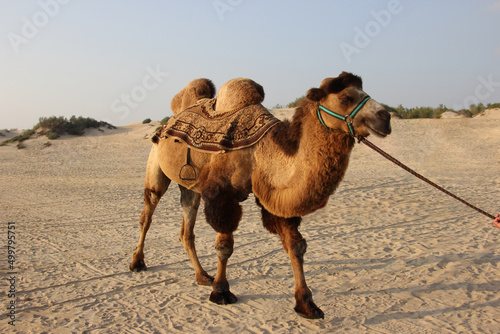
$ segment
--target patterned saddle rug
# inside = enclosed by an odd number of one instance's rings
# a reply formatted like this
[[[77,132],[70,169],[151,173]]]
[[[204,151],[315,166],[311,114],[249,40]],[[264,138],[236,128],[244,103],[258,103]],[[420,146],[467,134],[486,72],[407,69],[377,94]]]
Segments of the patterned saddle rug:
[[[247,106],[237,110],[218,114],[215,110],[216,99],[202,99],[185,110],[170,119],[168,123],[158,130],[152,140],[156,144],[160,139],[168,137],[175,137],[194,149],[212,153],[220,153],[249,147],[257,143],[273,126],[281,122],[265,108],[259,104]]]

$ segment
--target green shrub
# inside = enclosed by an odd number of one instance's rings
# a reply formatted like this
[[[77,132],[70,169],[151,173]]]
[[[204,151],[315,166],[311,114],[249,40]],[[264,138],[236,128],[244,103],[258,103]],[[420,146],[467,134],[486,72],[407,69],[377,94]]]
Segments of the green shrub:
[[[85,129],[90,128],[106,127],[109,129],[116,129],[116,127],[104,121],[96,121],[95,119],[73,116],[69,119],[62,117],[50,116],[52,117],[43,117],[39,118],[39,123],[34,126],[33,129],[25,131],[23,134],[12,138],[1,143],[0,146],[3,146],[9,143],[16,142],[21,142],[29,138],[37,131],[41,135],[46,135],[50,139],[55,139],[66,133],[72,135],[82,135],[85,133]]]
[[[7,145],[7,144],[15,142],[21,142],[26,140],[30,138],[35,132],[33,129],[32,130],[28,130],[19,135],[7,140],[3,141],[0,145],[1,146]],[[23,146],[22,148],[24,148]]]
[[[166,116],[168,117],[163,118],[160,123],[163,125],[165,125],[168,121],[170,118],[170,116]]]
[[[57,133],[53,132],[48,132],[46,135],[48,139],[53,140],[58,138],[61,136]]]
[[[64,117],[51,116],[47,118],[43,117],[39,119],[39,123],[34,128],[41,128],[43,134],[47,134],[52,133],[53,137],[53,134],[62,135],[66,133],[71,135],[75,135],[80,136],[84,134],[86,129],[91,128],[97,128],[105,126],[110,129],[117,128],[112,125],[106,122],[98,121],[94,119],[81,117],[72,116],[69,120]]]
[[[298,106],[303,99],[305,99],[305,95],[303,95],[287,105],[287,108],[294,108],[298,107]]]
[[[147,118],[143,120],[142,123],[143,124],[147,124],[151,123],[151,119],[149,118]]]
[[[35,127],[35,129],[41,128],[46,133],[52,132],[53,133],[62,134],[67,131],[68,120],[64,117],[57,117],[53,116],[51,117],[43,117],[39,118],[39,122]]]

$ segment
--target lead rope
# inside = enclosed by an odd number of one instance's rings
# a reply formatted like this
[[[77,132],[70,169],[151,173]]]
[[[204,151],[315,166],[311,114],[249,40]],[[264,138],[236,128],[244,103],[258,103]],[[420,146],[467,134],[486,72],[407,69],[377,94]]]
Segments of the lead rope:
[[[362,136],[358,136],[358,142],[362,142],[366,145],[374,150],[380,154],[384,157],[413,175],[432,186],[443,192],[453,198],[457,200],[491,219],[495,219],[494,216],[475,206],[471,204],[457,196],[440,186],[421,175],[405,165],[381,149],[372,143]]]

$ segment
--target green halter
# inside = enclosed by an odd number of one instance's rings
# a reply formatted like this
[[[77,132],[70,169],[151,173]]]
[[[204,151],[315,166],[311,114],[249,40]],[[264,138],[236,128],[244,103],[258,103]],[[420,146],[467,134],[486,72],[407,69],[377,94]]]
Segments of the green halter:
[[[323,126],[330,132],[330,128],[326,125],[321,115],[321,111],[323,111],[330,115],[343,121],[347,124],[350,134],[354,137],[355,137],[355,133],[353,125],[353,119],[355,115],[359,112],[370,98],[369,96],[366,96],[355,108],[349,115],[343,116],[340,115],[320,105],[318,109],[317,110],[317,114],[320,121]]]

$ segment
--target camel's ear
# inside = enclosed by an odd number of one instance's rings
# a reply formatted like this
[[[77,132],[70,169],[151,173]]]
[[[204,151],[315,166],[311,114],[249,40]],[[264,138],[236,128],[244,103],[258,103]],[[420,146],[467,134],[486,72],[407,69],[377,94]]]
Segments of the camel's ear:
[[[309,99],[313,101],[319,101],[326,96],[325,92],[322,89],[318,88],[312,88],[307,92],[306,97]]]

